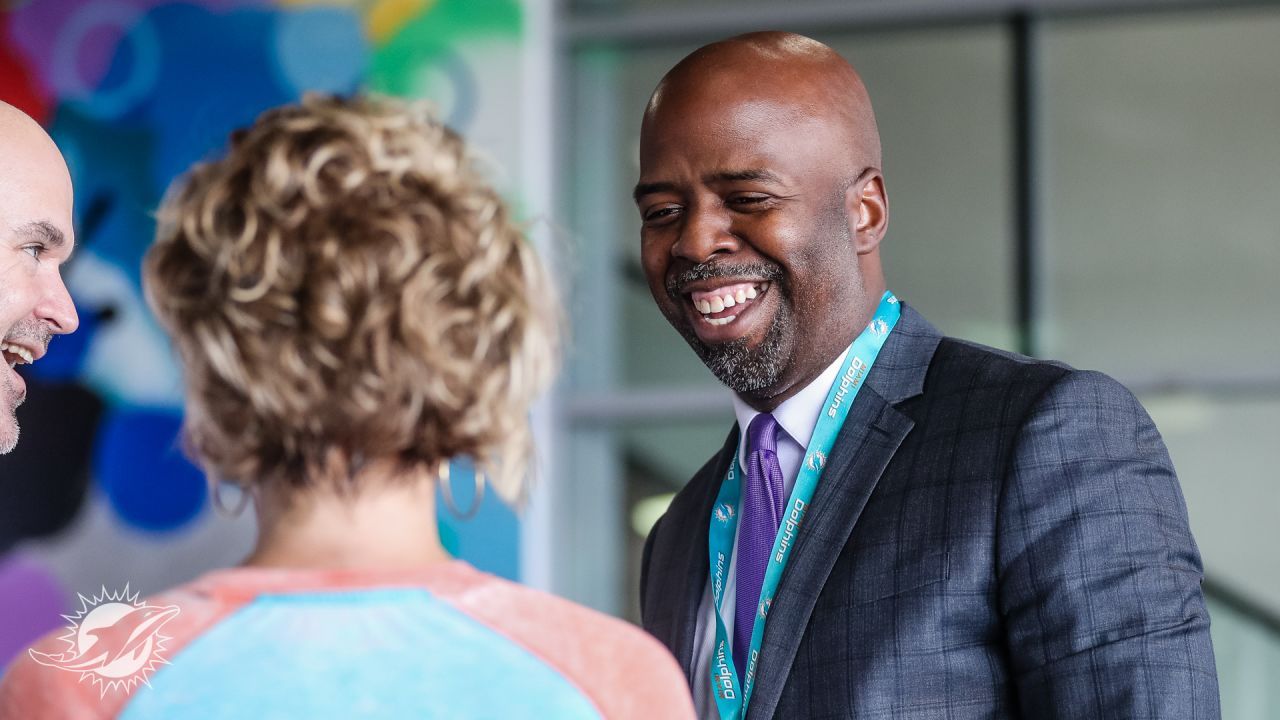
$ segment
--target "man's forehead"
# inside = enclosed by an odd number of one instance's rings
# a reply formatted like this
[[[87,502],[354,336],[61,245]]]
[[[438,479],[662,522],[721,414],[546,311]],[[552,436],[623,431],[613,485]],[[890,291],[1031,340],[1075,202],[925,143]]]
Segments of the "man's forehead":
[[[719,68],[703,76],[687,76],[674,80],[665,78],[646,109],[646,120],[672,114],[682,115],[691,112],[703,112],[724,115],[728,108],[750,109],[777,114],[802,113],[811,116],[823,115],[837,104],[829,88],[806,78],[798,78],[793,82],[781,81],[777,76],[757,77],[752,73],[740,73],[736,70]]]
[[[40,203],[50,205],[50,212],[69,215],[73,194],[71,177],[66,163],[58,146],[39,124],[13,107],[0,103],[0,185],[5,191],[5,196],[24,195],[29,197],[19,198],[25,204]]]
[[[849,135],[848,117],[832,106],[830,100],[810,92],[776,91],[768,82],[745,88],[727,88],[718,82],[705,86],[674,87],[650,107],[642,124],[640,143],[642,169],[662,157],[687,157],[698,155],[718,165],[729,165],[736,169],[777,161],[819,136],[835,147],[849,144],[842,140]]]
[[[698,110],[687,108],[658,113],[642,130],[640,156],[642,174],[655,165],[689,162],[700,166],[698,172],[735,172],[774,168],[785,163],[789,156],[819,138],[834,143],[840,131],[837,124],[822,116],[815,116],[808,108],[764,99],[752,98],[737,104],[710,104]]]
[[[0,161],[0,230],[6,238],[25,242],[37,239],[50,246],[69,246],[73,238],[73,196],[68,175],[60,156],[28,152],[16,153],[5,161]]]

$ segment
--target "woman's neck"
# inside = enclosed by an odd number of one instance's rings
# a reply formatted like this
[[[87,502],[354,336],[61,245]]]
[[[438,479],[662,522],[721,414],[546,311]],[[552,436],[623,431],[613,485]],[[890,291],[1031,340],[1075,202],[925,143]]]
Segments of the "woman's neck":
[[[258,493],[255,501],[260,532],[255,549],[243,564],[249,566],[330,569],[394,569],[416,567],[450,560],[439,539],[436,517],[435,496],[436,478],[427,472],[397,473],[390,463],[374,463],[362,470],[352,484],[353,489],[341,494],[329,488],[275,490]]]

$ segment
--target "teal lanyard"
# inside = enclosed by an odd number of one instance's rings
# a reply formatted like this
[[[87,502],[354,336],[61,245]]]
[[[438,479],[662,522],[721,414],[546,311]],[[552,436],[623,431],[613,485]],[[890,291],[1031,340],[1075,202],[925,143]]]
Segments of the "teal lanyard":
[[[721,720],[741,720],[751,696],[767,615],[805,514],[817,486],[823,467],[852,404],[875,360],[902,313],[897,298],[885,291],[872,320],[850,347],[837,380],[833,383],[805,454],[767,565],[752,633],[749,658],[742,688],[738,688],[738,678],[722,614],[724,581],[735,542],[742,470],[738,461],[737,446],[712,512],[709,536],[709,555],[716,623],[715,643],[711,663],[711,682]]]

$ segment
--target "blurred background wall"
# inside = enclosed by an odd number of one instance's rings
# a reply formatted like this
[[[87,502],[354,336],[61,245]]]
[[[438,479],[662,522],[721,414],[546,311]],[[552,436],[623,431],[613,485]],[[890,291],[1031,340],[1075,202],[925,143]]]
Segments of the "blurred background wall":
[[[211,511],[203,480],[174,449],[181,404],[173,359],[139,298],[137,262],[153,231],[149,215],[174,172],[223,145],[228,130],[310,88],[344,93],[360,87],[433,99],[495,162],[495,178],[526,216],[566,291],[573,336],[561,385],[534,414],[540,437],[537,495],[520,521],[491,503],[468,525],[444,516],[449,543],[475,563],[633,620],[642,538],[671,495],[723,440],[733,420],[728,397],[652,306],[638,263],[638,216],[628,196],[637,174],[639,112],[660,75],[694,46],[741,31],[778,27],[812,34],[845,54],[864,74],[880,121],[893,216],[883,253],[891,287],[947,333],[1111,373],[1134,389],[1155,417],[1176,463],[1205,562],[1225,718],[1280,718],[1280,441],[1280,3],[1191,0],[790,0],[337,0],[306,2],[111,0],[9,0],[0,16],[0,96],[41,118],[67,154],[76,184],[80,255],[67,271],[83,326],[37,366],[19,454],[0,459],[0,653],[22,648],[33,631],[55,627],[73,595],[130,583],[148,593],[240,558],[253,539],[248,514],[231,520]]]

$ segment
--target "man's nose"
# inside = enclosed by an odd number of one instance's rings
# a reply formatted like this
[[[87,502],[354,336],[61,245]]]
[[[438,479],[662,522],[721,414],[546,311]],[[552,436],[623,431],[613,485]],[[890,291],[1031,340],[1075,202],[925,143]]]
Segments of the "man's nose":
[[[62,279],[60,274],[55,273],[46,282],[40,303],[36,309],[37,317],[48,325],[53,334],[68,334],[73,332],[78,328],[79,322],[78,315],[69,292]]]
[[[740,241],[733,233],[730,218],[723,208],[714,206],[689,209],[677,242],[672,247],[672,255],[686,259],[694,263],[704,263],[716,254],[731,253],[738,249]]]

